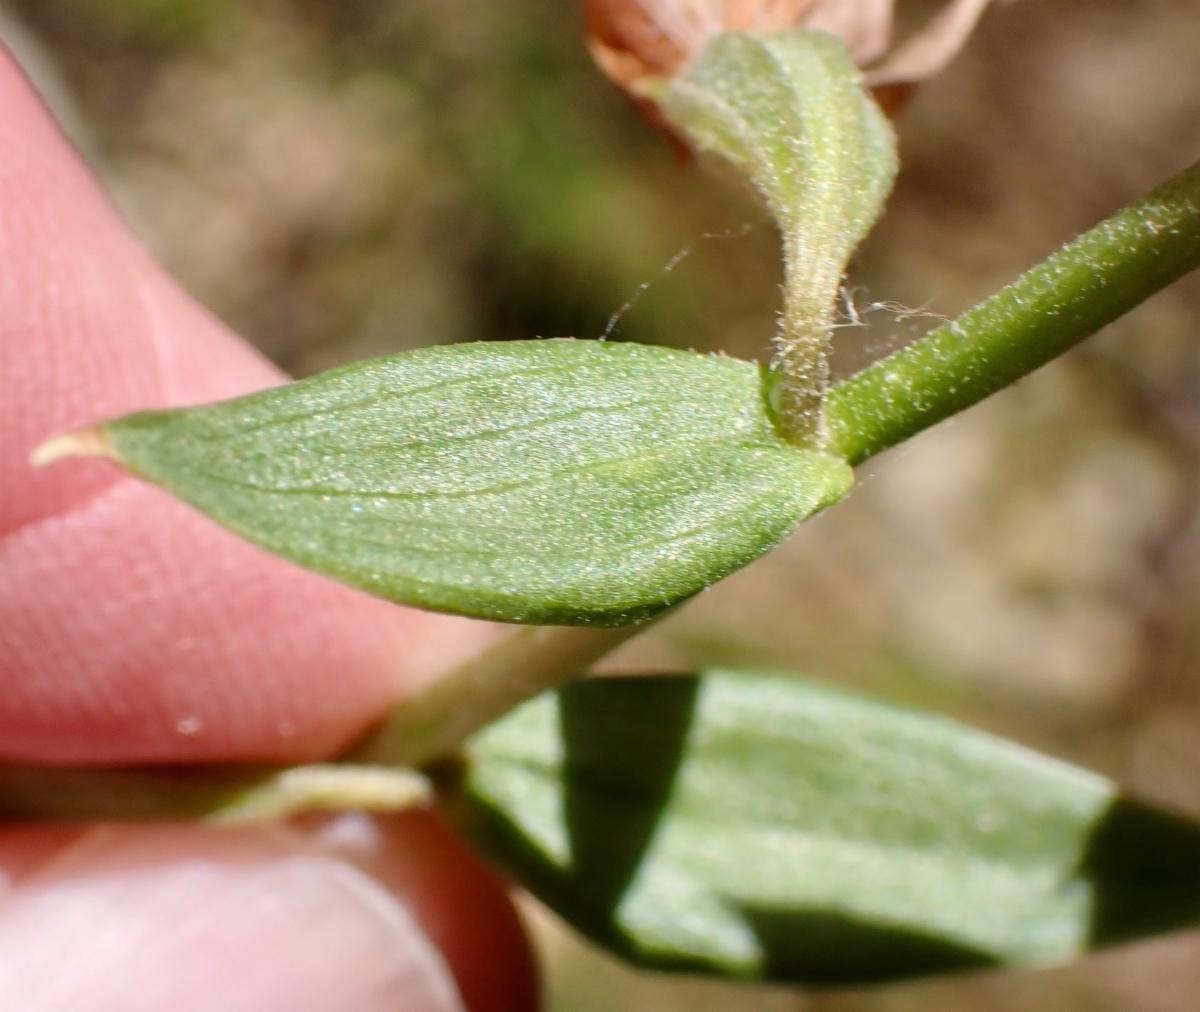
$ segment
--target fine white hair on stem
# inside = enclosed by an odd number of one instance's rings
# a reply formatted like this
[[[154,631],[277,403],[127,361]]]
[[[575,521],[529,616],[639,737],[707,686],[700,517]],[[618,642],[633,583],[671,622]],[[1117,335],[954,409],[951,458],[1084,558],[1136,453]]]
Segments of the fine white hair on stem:
[[[863,289],[858,287],[852,288],[842,285],[839,290],[841,304],[840,317],[829,326],[831,330],[871,326],[865,316],[875,313],[884,313],[892,317],[895,322],[904,322],[915,319],[926,319],[942,323],[949,322],[950,317],[931,311],[925,306],[911,307],[899,302],[887,300],[872,301],[860,306],[855,296]]]

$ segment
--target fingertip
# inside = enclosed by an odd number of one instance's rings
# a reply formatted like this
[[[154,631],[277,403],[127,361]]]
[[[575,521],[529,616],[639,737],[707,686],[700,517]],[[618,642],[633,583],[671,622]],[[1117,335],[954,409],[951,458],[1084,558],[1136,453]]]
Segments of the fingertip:
[[[77,1012],[138,1012],[170,1007],[177,1012],[322,1012],[331,1008],[365,1012],[537,1012],[538,998],[530,948],[502,883],[429,811],[416,811],[380,822],[359,813],[274,826],[221,830],[173,825],[0,828],[0,876],[7,876],[9,890],[0,889],[0,987],[6,1012],[70,1007]]]
[[[528,934],[513,903],[507,884],[494,869],[484,863],[434,810],[417,809],[382,820],[387,859],[394,870],[386,879],[408,897],[419,920],[447,959],[470,1012],[532,1012],[539,1007],[540,982]]]
[[[405,902],[358,869],[285,826],[223,830],[159,825],[100,827],[70,841],[14,887],[0,905],[0,988],[6,1012],[43,1012],[49,1008],[88,1012],[212,1012],[324,1012],[333,1008],[356,1012],[459,1012],[463,1009],[447,966]]]
[[[360,814],[309,820],[310,830],[325,845],[343,854],[408,902],[425,931],[445,957],[469,1012],[535,1012],[540,1006],[540,981],[529,935],[517,911],[506,881],[468,846],[433,808],[417,808],[395,815],[370,819]]]

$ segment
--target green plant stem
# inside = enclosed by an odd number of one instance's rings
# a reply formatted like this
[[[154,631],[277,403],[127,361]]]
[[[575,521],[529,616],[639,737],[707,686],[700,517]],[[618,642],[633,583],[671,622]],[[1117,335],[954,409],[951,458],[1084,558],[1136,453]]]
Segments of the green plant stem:
[[[584,673],[599,658],[646,628],[644,624],[617,628],[535,627],[520,629],[413,698],[399,705],[385,723],[351,751],[348,758],[354,762],[418,768],[453,753],[467,737],[529,698],[562,685]]]
[[[833,448],[854,465],[904,440],[1015,382],[1113,321],[1173,281],[1200,265],[1200,167],[1197,163],[1078,238],[1019,279],[962,316],[830,389],[825,404],[825,418]]]

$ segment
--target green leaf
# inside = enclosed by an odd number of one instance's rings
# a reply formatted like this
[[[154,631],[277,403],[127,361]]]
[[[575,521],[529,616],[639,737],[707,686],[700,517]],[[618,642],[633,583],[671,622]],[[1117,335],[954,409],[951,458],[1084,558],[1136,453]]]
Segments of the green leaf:
[[[1036,964],[1070,959],[1094,947],[1200,922],[1200,828],[1118,796],[1110,781],[953,722],[781,676],[714,671],[702,676],[591,680],[532,700],[471,740],[462,778],[443,795],[469,835],[546,903],[591,938],[643,966],[815,984],[855,984],[984,966]]]
[[[715,153],[731,163],[762,193],[781,230],[786,270],[784,324],[777,367],[778,389],[774,392],[785,427],[801,443],[819,439],[821,400],[829,378],[825,354],[828,332],[848,259],[877,219],[897,172],[896,140],[887,119],[864,88],[861,73],[840,40],[822,32],[791,30],[765,35],[724,33],[714,38],[685,72],[670,82],[658,99],[664,112],[701,150]]]
[[[654,347],[588,341],[548,340],[437,347],[355,364],[294,384],[214,406],[134,415],[104,425],[101,435],[117,460],[250,540],[304,566],[404,604],[497,620],[546,624],[622,625],[645,619],[731,573],[780,542],[802,519],[840,499],[853,483],[852,471],[837,457],[795,449],[777,434],[764,402],[762,370],[751,363]]]

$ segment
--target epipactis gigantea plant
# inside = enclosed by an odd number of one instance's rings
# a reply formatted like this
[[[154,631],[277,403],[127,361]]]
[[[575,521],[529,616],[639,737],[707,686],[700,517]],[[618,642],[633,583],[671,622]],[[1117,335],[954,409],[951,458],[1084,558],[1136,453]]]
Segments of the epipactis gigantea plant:
[[[104,453],[259,545],[317,571],[405,604],[530,625],[399,709],[348,757],[357,760],[302,770],[64,771],[0,768],[0,812],[58,818],[202,815],[224,821],[283,816],[306,807],[397,807],[434,794],[464,833],[585,934],[637,963],[753,979],[853,984],[970,967],[1048,962],[1200,920],[1200,828],[1122,797],[1111,782],[936,717],[909,712],[765,672],[706,671],[694,677],[593,680],[554,691],[643,624],[756,558],[853,486],[852,466],[1026,375],[1200,263],[1200,166],[1187,170],[1084,235],[970,312],[842,383],[830,386],[825,347],[846,262],[878,216],[896,173],[895,137],[870,88],[925,77],[953,55],[986,3],[953,0],[926,29],[889,54],[891,3],[877,0],[592,0],[591,48],[601,66],[700,151],[731,164],[762,197],[780,228],[786,272],[781,332],[771,366],[662,348],[582,340],[546,340],[430,348],[354,365],[225,404],[141,413],[50,441],[36,459]]]

